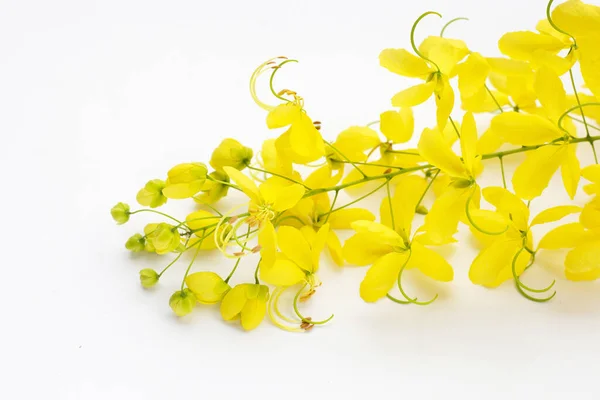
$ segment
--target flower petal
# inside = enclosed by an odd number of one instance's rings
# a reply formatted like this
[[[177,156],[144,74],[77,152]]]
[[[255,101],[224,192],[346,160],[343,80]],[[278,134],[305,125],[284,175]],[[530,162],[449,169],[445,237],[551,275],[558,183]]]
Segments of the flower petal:
[[[582,224],[578,222],[574,222],[556,227],[556,228],[548,232],[540,241],[538,248],[541,249],[548,249],[555,250],[553,249],[573,248],[582,242],[588,235]]]
[[[360,286],[360,295],[363,300],[369,302],[374,302],[385,296],[391,289],[394,285],[397,279],[400,270],[406,261],[409,253],[407,251],[402,253],[394,252],[390,253],[378,258],[368,271]]]
[[[565,272],[567,279],[575,281],[582,281],[595,280],[600,278],[600,240],[595,240],[597,241],[586,242],[577,246],[567,254],[565,261]]]
[[[373,221],[375,220],[375,216],[369,211],[365,209],[359,208],[345,208],[331,214],[328,221],[332,229],[351,229],[351,224],[356,221],[362,220]]]
[[[440,254],[424,246],[420,243],[416,241],[412,243],[410,260],[407,266],[408,268],[417,267],[425,275],[437,281],[448,282],[453,280],[454,274],[452,267]]]
[[[446,142],[438,129],[431,129],[425,128],[420,138],[418,145],[418,149],[422,157],[427,161],[440,169],[445,173],[453,177],[469,179],[470,178],[462,161],[452,150],[450,146]]]
[[[343,254],[346,261],[351,264],[361,266],[370,264],[384,255],[392,251],[392,247],[389,245],[381,242],[370,233],[368,232],[359,232],[345,241],[343,248]]]
[[[392,72],[403,76],[417,78],[426,79],[428,75],[432,72],[431,69],[423,59],[412,54],[404,49],[393,49],[389,48],[382,51],[379,56],[380,65]]]
[[[259,203],[260,199],[259,189],[258,188],[252,179],[247,176],[235,168],[226,166],[222,168],[227,174],[243,191],[252,201]]]
[[[430,98],[436,86],[435,80],[425,83],[413,86],[400,92],[393,96],[392,101],[392,105],[395,107],[413,107],[417,105],[421,104]]]
[[[557,126],[545,118],[537,115],[512,112],[505,112],[494,117],[491,122],[491,128],[499,135],[503,137],[506,142],[517,145],[537,145],[549,142],[563,135]]]
[[[480,252],[471,265],[469,273],[469,278],[473,283],[489,287],[496,287],[507,280],[512,279],[512,263],[515,256],[521,245],[521,240],[502,240],[495,242]],[[518,258],[516,271],[518,276],[524,270],[530,257],[529,253],[523,251]]]
[[[380,115],[380,129],[386,138],[394,143],[404,143],[410,140],[413,134],[414,128],[414,121],[412,109],[408,108],[402,108],[399,112],[395,111],[386,111]]]
[[[512,181],[515,193],[521,198],[527,200],[531,200],[541,195],[548,185],[550,180],[564,160],[567,155],[567,150],[565,145],[559,147],[555,146],[547,146],[528,152],[526,158],[522,164],[517,167],[513,176]]]

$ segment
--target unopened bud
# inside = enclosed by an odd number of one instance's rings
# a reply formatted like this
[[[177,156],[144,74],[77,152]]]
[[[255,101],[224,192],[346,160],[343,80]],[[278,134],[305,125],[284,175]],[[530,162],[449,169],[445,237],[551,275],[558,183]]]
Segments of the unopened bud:
[[[426,215],[428,214],[428,210],[425,206],[421,205],[420,205],[416,208],[415,212],[422,215]]]

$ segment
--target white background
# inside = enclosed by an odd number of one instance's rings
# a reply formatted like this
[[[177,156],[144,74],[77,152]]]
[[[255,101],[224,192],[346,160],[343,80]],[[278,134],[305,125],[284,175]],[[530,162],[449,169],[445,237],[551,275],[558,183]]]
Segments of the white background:
[[[385,301],[366,305],[357,295],[364,268],[339,269],[324,261],[321,274],[324,284],[307,308],[316,319],[335,311],[333,323],[304,335],[283,332],[266,322],[250,334],[222,321],[216,308],[198,307],[192,315],[178,320],[168,307],[168,298],[177,287],[185,266],[179,263],[154,291],[140,288],[136,272],[145,267],[162,268],[165,259],[130,256],[123,247],[126,238],[154,219],[142,214],[125,226],[116,227],[108,211],[119,200],[135,204],[135,193],[149,179],[163,177],[170,166],[187,161],[208,161],[211,151],[224,137],[233,137],[256,149],[265,138],[277,135],[265,128],[265,113],[253,104],[247,90],[249,76],[256,65],[273,56],[286,55],[301,60],[278,76],[279,85],[297,90],[305,99],[310,116],[323,122],[323,135],[330,140],[346,126],[368,123],[390,107],[390,96],[411,83],[378,66],[378,52],[387,47],[409,47],[410,24],[425,10],[438,10],[447,20],[464,15],[472,20],[451,26],[449,36],[465,39],[471,49],[497,56],[497,40],[505,30],[532,29],[544,15],[546,2],[517,0],[489,1],[294,1],[0,1],[0,84],[1,258],[0,399],[70,399],[261,398],[381,397],[410,399],[451,397],[470,398],[598,398],[600,290],[598,283],[567,283],[561,273],[562,254],[547,254],[523,279],[535,286],[557,279],[558,296],[548,304],[535,304],[520,297],[509,282],[494,291],[471,285],[466,274],[476,251],[467,238],[449,252],[457,275],[453,283],[433,287],[408,275],[407,287],[424,297],[438,291],[441,299],[429,307],[401,306]],[[565,201],[564,190],[556,183],[533,208]],[[202,260],[196,268],[226,272],[232,264],[217,257]],[[438,33],[443,23],[429,16],[418,29],[418,38]],[[419,128],[435,123],[431,104],[415,110]],[[487,184],[499,184],[495,162],[489,162]],[[255,264],[249,260],[233,283],[249,278]],[[167,208],[182,217],[191,208],[180,203]],[[589,148],[582,148],[582,156],[589,162]],[[377,209],[375,200],[365,206]]]

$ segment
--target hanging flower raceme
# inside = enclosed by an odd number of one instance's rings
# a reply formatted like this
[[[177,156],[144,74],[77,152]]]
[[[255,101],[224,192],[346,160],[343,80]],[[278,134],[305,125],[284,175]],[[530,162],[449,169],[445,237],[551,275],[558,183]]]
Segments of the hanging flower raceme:
[[[443,37],[450,23],[466,18],[456,18],[444,25],[439,36],[429,36],[417,47],[414,36],[419,20],[435,12],[421,14],[410,31],[412,51],[385,48],[378,57],[382,67],[404,77],[417,79],[421,82],[397,93],[377,120],[363,124],[356,121],[334,137],[327,137],[322,124],[309,116],[303,97],[291,89],[276,90],[273,83],[281,68],[296,61],[279,56],[262,63],[250,77],[250,93],[255,103],[267,113],[263,141],[255,150],[227,137],[213,150],[208,163],[189,162],[176,165],[160,178],[147,180],[136,188],[138,209],[120,201],[109,212],[118,226],[144,215],[153,217],[123,239],[126,250],[166,259],[163,269],[141,268],[136,275],[142,287],[148,290],[164,283],[162,276],[182,270],[182,277],[165,304],[182,319],[199,307],[218,307],[224,321],[238,321],[243,330],[255,330],[267,316],[274,325],[287,331],[307,332],[330,321],[334,315],[319,321],[304,314],[301,306],[318,292],[337,286],[322,283],[325,268],[335,268],[337,280],[343,265],[369,266],[357,292],[365,302],[376,302],[384,297],[399,304],[428,305],[438,298],[437,294],[415,296],[406,287],[404,276],[418,274],[437,282],[451,282],[455,275],[446,250],[435,251],[435,246],[469,243],[465,235],[473,236],[480,249],[467,272],[472,284],[493,288],[512,281],[521,295],[534,302],[545,302],[555,297],[554,282],[541,289],[522,281],[532,279],[527,271],[544,267],[544,254],[563,262],[566,279],[573,281],[600,280],[600,169],[595,145],[600,138],[600,7],[569,0],[553,8],[552,0],[546,6],[546,19],[536,25],[537,31],[508,32],[498,41],[503,57],[488,57],[484,51],[471,51],[464,41]],[[434,97],[436,108],[420,134],[415,135],[414,107]],[[548,189],[559,170],[565,192],[574,203],[566,204]],[[193,206],[180,217],[167,213],[174,199]],[[232,263],[227,277],[216,270],[215,254]],[[452,118],[456,92],[464,115],[461,122]],[[377,222],[368,200],[382,194]],[[474,115],[491,124],[479,135]],[[580,203],[580,186],[591,197]],[[537,241],[540,228],[555,224]],[[585,85],[578,88],[578,70]],[[353,230],[346,241],[342,230]],[[184,270],[174,266],[186,259]],[[459,233],[460,222],[469,228]],[[327,251],[328,263],[320,258]],[[270,102],[262,92],[270,92]]]

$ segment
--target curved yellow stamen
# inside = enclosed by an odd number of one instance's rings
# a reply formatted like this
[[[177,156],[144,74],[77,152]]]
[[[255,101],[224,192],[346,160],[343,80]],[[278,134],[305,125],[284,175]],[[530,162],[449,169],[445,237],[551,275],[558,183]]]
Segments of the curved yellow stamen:
[[[264,73],[272,69],[272,67],[276,64],[277,60],[285,60],[285,57],[277,57],[270,59],[260,65],[256,68],[251,76],[249,85],[251,97],[258,106],[267,111],[272,111],[275,107],[265,103],[260,100],[256,92],[256,82],[259,77]]]
[[[281,314],[278,309],[277,304],[281,295],[285,289],[280,287],[275,289],[275,291],[269,300],[267,308],[267,312],[270,319],[274,325],[283,330],[291,332],[304,332],[306,331],[298,327],[288,326],[279,321],[276,317],[277,316],[287,322],[298,324],[301,322],[289,319]],[[276,315],[274,315],[273,311],[275,311]]]

